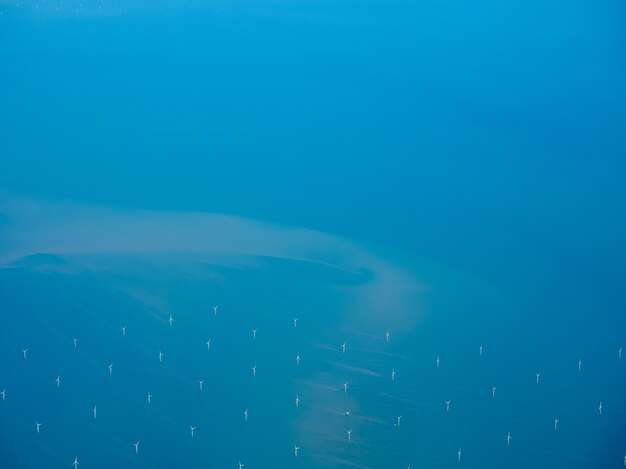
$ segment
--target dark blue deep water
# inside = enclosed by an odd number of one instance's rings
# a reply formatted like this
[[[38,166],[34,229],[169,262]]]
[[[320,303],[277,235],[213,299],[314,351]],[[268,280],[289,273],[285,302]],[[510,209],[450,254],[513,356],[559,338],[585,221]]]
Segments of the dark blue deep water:
[[[0,1],[0,393],[0,468],[70,468],[77,457],[80,469],[99,468],[258,468],[614,468],[626,466],[626,351],[626,227],[626,6],[623,1],[310,1]]]

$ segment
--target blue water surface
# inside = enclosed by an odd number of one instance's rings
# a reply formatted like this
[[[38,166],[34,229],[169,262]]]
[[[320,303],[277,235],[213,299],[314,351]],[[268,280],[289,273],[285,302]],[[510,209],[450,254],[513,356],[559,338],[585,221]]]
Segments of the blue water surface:
[[[623,467],[626,450],[626,372],[618,351],[626,342],[626,183],[626,27],[623,1],[301,1],[161,2],[27,0],[0,3],[0,392],[0,468],[71,467],[75,457],[86,467],[246,467],[470,467],[493,468]]]

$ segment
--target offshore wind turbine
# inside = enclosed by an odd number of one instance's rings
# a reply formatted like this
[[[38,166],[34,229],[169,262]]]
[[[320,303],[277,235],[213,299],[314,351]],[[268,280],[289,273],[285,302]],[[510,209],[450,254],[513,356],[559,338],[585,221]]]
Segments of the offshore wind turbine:
[[[598,409],[599,410],[599,414],[602,415],[602,411],[603,407],[602,405],[602,401],[600,401]]]
[[[170,314],[168,322],[169,322],[169,326],[172,327],[174,320],[172,314]]]
[[[36,432],[39,433],[40,433],[40,428],[42,425],[42,424],[36,421],[35,423],[36,425]]]
[[[385,334],[385,338],[386,342],[389,342],[390,336],[390,332],[388,329]]]
[[[214,316],[217,316],[217,311],[219,306],[213,306],[214,314]]]
[[[621,359],[622,357],[622,352],[623,348],[621,345],[618,350],[618,359]]]
[[[479,355],[482,356],[483,354],[483,345],[480,345],[479,350]]]
[[[2,401],[5,401],[6,399],[6,388],[4,388],[0,394],[2,397]]]
[[[461,450],[460,447],[457,453],[458,462],[461,462]]]
[[[151,404],[152,395],[149,393],[148,392],[147,397],[148,404]]]
[[[557,426],[559,421],[557,418],[554,418],[554,430],[557,430]]]
[[[298,450],[301,448],[299,447],[298,446],[294,444],[294,455],[297,459],[298,455]]]
[[[347,392],[348,384],[347,380],[343,385],[344,391],[346,394]]]
[[[138,453],[139,443],[140,443],[139,441],[133,444],[135,447],[135,451],[137,455]]]
[[[436,368],[439,368],[440,366],[440,358],[441,357],[437,356],[436,361]]]
[[[55,380],[55,384],[56,382],[57,387],[60,387],[61,379],[60,380],[60,376],[59,374]]]
[[[28,348],[24,349],[21,350],[23,354],[23,358],[26,359],[26,355],[28,350]]]
[[[159,351],[159,361],[162,362],[164,355],[162,351]]]
[[[578,364],[578,371],[581,371],[582,367],[582,361],[583,360],[579,359]]]
[[[194,436],[194,432],[196,428],[196,426],[191,426],[190,424],[190,430],[192,439]]]
[[[401,418],[404,416],[402,415],[401,415],[397,417],[397,421],[396,426],[398,427],[400,426]]]
[[[495,397],[496,386],[494,386],[496,385],[492,386],[492,397]]]
[[[253,335],[253,340],[256,339],[256,335],[257,329],[252,329]]]
[[[536,384],[539,384],[540,376],[541,376],[541,372],[537,373],[536,374]]]
[[[507,439],[506,437],[507,442],[507,446],[510,446],[510,442],[511,438],[510,432],[507,433]]]
[[[97,417],[97,407],[95,404],[92,411],[93,415],[93,418],[96,419]]]
[[[201,392],[203,389],[203,382],[204,380],[202,379],[198,381],[199,383],[199,387]]]
[[[295,318],[294,316],[293,320],[294,328],[298,327],[297,326],[297,324],[298,318]]]
[[[347,431],[347,435],[348,441],[351,441],[351,437],[352,429],[348,430]]]
[[[298,396],[299,395],[296,395],[295,404],[297,409],[299,406],[299,404],[300,400]]]
[[[127,326],[125,325],[123,326],[121,326],[122,334],[122,336],[125,336],[126,334],[126,330]]]
[[[75,457],[75,459],[73,463],[72,464],[74,467],[74,469],[77,469],[79,464],[77,457]]]
[[[76,338],[74,338],[73,341],[74,344],[74,348],[77,348],[78,343],[80,339]]]
[[[110,364],[106,366],[109,368],[109,374],[111,375],[112,373],[113,363]]]
[[[347,341],[344,341],[342,345],[342,353],[345,353],[346,349],[346,345]]]
[[[206,343],[207,347],[207,350],[210,350],[211,344],[211,339],[209,338]]]
[[[247,421],[248,419],[248,409],[247,407],[244,411],[243,416],[244,414],[244,421]]]
[[[395,374],[396,376],[395,368],[392,368],[391,377],[392,381],[395,381]]]
[[[296,364],[299,365],[301,360],[300,354],[298,351],[296,358]]]
[[[446,405],[446,411],[449,411],[451,400],[447,400],[445,401]]]

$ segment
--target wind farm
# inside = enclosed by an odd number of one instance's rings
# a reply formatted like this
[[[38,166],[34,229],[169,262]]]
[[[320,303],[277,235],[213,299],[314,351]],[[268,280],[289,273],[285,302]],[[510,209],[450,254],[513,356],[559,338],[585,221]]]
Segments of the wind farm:
[[[530,469],[626,469],[626,130],[626,0],[414,1],[1,0],[0,11],[0,469]]]
[[[561,451],[569,445],[555,436],[577,431],[599,439],[624,408],[623,400],[616,399],[622,363],[614,347],[588,355],[589,367],[568,366],[566,358],[550,357],[548,345],[528,361],[525,354],[515,354],[515,337],[502,338],[498,325],[476,330],[472,342],[465,326],[453,331],[458,340],[450,341],[449,319],[473,296],[467,294],[451,307],[447,305],[433,326],[417,309],[385,326],[385,317],[361,312],[379,326],[368,327],[365,320],[347,321],[340,302],[333,298],[333,282],[359,282],[358,277],[305,263],[256,258],[254,271],[241,270],[246,258],[229,256],[227,271],[224,259],[215,264],[236,288],[214,283],[210,256],[199,264],[183,256],[174,268],[175,280],[169,285],[156,272],[159,259],[131,256],[133,266],[143,266],[132,276],[146,293],[138,296],[113,294],[104,283],[96,282],[101,300],[96,303],[90,287],[99,274],[93,263],[112,263],[108,256],[66,256],[64,262],[79,271],[89,264],[89,284],[82,274],[52,273],[44,282],[31,267],[0,271],[4,284],[13,286],[2,291],[3,302],[25,320],[15,325],[20,332],[3,338],[16,352],[3,355],[3,387],[11,389],[11,399],[2,391],[3,435],[31,417],[11,406],[38,403],[37,435],[65,451],[71,464],[75,450],[80,450],[81,467],[88,467],[103,441],[108,461],[131,467],[168,467],[183,451],[192,456],[193,463],[234,467],[242,460],[248,468],[286,465],[295,458],[305,467],[342,467],[345,460],[366,467],[381,467],[390,459],[400,468],[429,461],[436,467],[477,464],[483,467],[523,467],[539,454],[556,467],[586,457],[582,450],[568,457]],[[73,298],[74,308],[64,308],[64,322],[52,325],[34,304],[35,298],[55,310],[58,298]],[[64,369],[51,386],[31,386],[38,378],[36,370],[24,376],[23,366],[48,367]],[[592,383],[591,370],[601,359],[613,362],[614,371]],[[571,386],[591,386],[604,397],[591,402],[571,392]],[[288,287],[288,294],[268,294],[270,279]],[[74,448],[60,427],[69,424],[81,448]],[[37,344],[38,353],[25,357],[20,343]],[[443,299],[457,280],[452,277],[439,287]],[[489,346],[489,354],[471,354],[482,341]],[[148,294],[161,298],[157,307],[140,299]],[[221,314],[202,314],[218,301]],[[132,335],[119,334],[119,322],[129,325]],[[80,349],[66,346],[76,336],[81,336]],[[129,261],[114,257],[122,274]],[[41,343],[38,336],[56,336],[57,340]],[[208,354],[207,335],[216,339]],[[16,295],[33,287],[36,295]],[[515,310],[512,304],[500,303],[499,308]],[[619,463],[624,454],[616,452],[612,458]],[[32,399],[21,399],[29,386]],[[432,296],[433,309],[441,300]],[[256,338],[257,325],[265,332]],[[560,416],[551,415],[556,405]]]

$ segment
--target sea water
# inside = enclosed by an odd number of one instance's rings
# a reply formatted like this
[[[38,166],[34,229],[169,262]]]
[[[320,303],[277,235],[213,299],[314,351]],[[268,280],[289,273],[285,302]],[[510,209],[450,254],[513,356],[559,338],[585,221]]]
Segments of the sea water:
[[[626,133],[624,2],[354,1],[159,2],[26,0],[0,3],[0,392],[0,468],[70,467],[77,456],[81,468],[146,467],[280,468],[285,467],[367,467],[596,468],[623,467],[626,444],[624,359],[617,352],[625,343]]]

